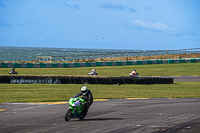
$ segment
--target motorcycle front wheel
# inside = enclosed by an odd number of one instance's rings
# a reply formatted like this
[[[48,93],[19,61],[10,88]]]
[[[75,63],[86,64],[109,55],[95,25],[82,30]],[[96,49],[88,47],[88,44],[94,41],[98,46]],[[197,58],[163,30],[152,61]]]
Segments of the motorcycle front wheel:
[[[68,109],[65,115],[65,121],[69,121],[71,117],[71,115],[72,109]]]

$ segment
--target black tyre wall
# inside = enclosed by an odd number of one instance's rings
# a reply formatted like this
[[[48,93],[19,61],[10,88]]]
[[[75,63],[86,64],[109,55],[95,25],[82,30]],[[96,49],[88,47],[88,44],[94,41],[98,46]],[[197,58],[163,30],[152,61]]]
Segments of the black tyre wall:
[[[34,80],[41,79],[39,80],[46,78],[52,78],[53,80],[59,78],[61,82],[61,84],[172,84],[173,82],[173,78],[163,77],[136,77],[138,78],[130,77],[76,77],[60,76],[56,77],[40,76],[0,76],[0,83],[11,83],[11,79],[36,79]]]

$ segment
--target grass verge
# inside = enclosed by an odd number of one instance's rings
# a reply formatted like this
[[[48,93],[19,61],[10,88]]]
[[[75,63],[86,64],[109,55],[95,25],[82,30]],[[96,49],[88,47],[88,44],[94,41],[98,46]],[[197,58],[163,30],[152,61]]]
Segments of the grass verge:
[[[94,85],[88,84],[87,87],[92,91],[94,99],[108,99],[131,98],[200,98],[200,82],[192,81],[194,82],[176,82],[173,84],[160,84],[146,85],[130,84],[132,85],[127,84],[119,86],[113,85],[98,85],[100,84]],[[66,101],[72,96],[80,92],[80,88],[84,85],[80,84],[0,84],[0,103],[11,102],[49,102],[62,101]]]
[[[90,67],[85,67],[65,68],[16,68],[16,72],[20,73],[17,75],[71,75],[88,76],[88,73],[94,68],[95,68],[99,76],[108,76],[106,77],[113,76],[130,76],[128,75],[132,70],[136,69],[139,74],[139,76],[172,76],[191,75],[200,75],[200,62],[198,63],[188,63],[168,64],[155,64],[141,65],[137,65],[117,66],[110,66]],[[3,75],[9,75],[8,72],[12,69],[10,68],[0,68],[0,74]]]

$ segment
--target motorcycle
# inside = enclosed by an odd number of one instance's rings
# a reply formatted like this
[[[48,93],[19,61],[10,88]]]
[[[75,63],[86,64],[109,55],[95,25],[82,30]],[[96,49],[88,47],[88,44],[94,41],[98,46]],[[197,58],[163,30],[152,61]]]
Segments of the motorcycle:
[[[134,74],[133,73],[129,73],[130,76],[135,77],[139,77],[139,74],[138,73]]]
[[[19,74],[16,72],[9,72],[9,74]]]
[[[79,97],[76,98],[72,97],[69,99],[69,107],[65,115],[65,121],[68,121],[73,118],[80,118],[78,119],[83,120],[85,116],[82,116],[81,114],[83,111],[83,105],[85,101],[85,100]]]
[[[87,74],[91,75],[95,75],[94,76],[99,74],[95,72],[91,72]]]
[[[87,74],[91,75],[95,75],[94,76],[99,74],[94,70],[96,69],[94,69],[89,73]]]
[[[15,68],[13,67],[9,73],[10,74],[17,74],[19,73],[15,72]]]

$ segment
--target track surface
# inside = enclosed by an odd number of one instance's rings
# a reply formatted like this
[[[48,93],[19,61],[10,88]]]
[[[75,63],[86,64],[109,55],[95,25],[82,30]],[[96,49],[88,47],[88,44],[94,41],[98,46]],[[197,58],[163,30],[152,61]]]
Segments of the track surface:
[[[200,76],[170,76],[174,78],[174,81],[200,81]]]
[[[77,119],[73,119],[68,122],[64,122],[64,117],[68,104],[40,104],[10,103],[6,103],[0,104],[0,133],[40,133],[44,132],[53,133],[82,132],[86,132],[113,133],[111,132],[120,133],[134,133],[148,133],[152,132],[159,133],[198,133],[200,130],[200,99],[199,98],[195,99],[120,99],[104,101],[98,101],[94,102],[89,111],[87,116],[86,116],[85,120],[81,121]],[[200,81],[200,76],[178,76],[174,77],[174,81]]]
[[[0,104],[0,109],[9,109],[0,112],[0,133],[9,133],[13,132],[20,133],[29,133],[27,132],[35,133],[50,132],[54,133],[79,132],[87,132],[112,133],[110,132],[119,133],[129,133],[127,132],[135,133],[140,132],[145,133],[154,132],[171,133],[176,132],[198,133],[200,130],[200,99],[115,99],[117,100],[99,101],[95,101],[91,107],[85,120],[81,121],[77,119],[72,119],[68,122],[64,122],[64,117],[68,104],[46,105],[48,104],[22,104],[18,103],[14,104],[6,103]]]

